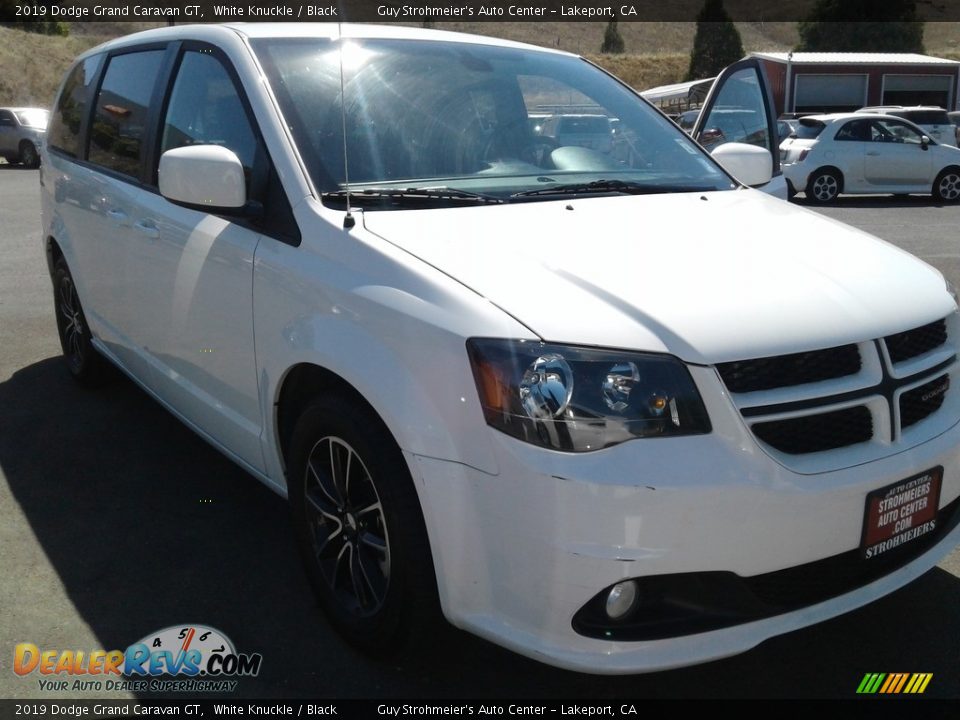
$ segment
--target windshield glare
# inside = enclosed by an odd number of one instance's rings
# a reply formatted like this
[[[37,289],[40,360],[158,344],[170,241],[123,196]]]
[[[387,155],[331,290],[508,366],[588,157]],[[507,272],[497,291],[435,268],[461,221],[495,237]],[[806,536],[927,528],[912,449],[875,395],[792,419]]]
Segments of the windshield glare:
[[[561,185],[617,180],[637,186],[695,191],[731,189],[736,186],[686,134],[624,86],[582,60],[568,56],[474,44],[412,40],[349,40],[342,43],[343,94],[341,98],[340,42],[323,39],[260,39],[253,43],[314,182],[322,193],[343,190],[349,174],[349,189],[445,188],[504,197]],[[344,168],[344,145],[349,163]]]
[[[32,110],[22,110],[16,112],[17,118],[22,126],[30,127],[40,129],[46,129],[48,121],[49,113],[47,110],[38,109]]]

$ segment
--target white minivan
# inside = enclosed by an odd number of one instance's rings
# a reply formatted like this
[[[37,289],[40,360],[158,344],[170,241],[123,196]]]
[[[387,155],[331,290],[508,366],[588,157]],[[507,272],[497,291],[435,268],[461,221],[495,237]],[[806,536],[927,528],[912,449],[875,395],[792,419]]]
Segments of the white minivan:
[[[960,393],[955,392],[959,330],[956,295],[939,272],[895,247],[741,184],[764,185],[776,173],[776,126],[761,68],[752,60],[726,76],[738,107],[755,106],[756,128],[710,154],[628,87],[580,57],[508,42],[404,26],[289,25],[179,26],[129,36],[88,51],[71,67],[56,100],[41,169],[44,246],[53,282],[57,323],[68,368],[79,382],[94,384],[114,364],[216,448],[290,501],[300,554],[322,607],[344,637],[373,653],[428,639],[439,618],[541,661],[592,673],[628,673],[682,665],[742,652],[767,638],[835,616],[893,591],[925,572],[960,541]],[[545,114],[617,118],[609,145],[586,147],[534,131]]]

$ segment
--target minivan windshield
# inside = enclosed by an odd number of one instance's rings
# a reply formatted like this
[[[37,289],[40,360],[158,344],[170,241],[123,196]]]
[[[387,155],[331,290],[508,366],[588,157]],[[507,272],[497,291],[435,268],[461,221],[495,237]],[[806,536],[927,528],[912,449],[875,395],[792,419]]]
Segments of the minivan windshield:
[[[583,60],[560,54],[470,43],[403,39],[346,40],[341,42],[326,39],[268,38],[252,42],[315,185],[331,203],[342,196],[345,189],[372,197],[392,197],[391,206],[403,205],[398,200],[429,197],[452,205],[479,201],[534,201],[560,194],[634,194],[734,189],[737,185],[682,131],[628,88]]]

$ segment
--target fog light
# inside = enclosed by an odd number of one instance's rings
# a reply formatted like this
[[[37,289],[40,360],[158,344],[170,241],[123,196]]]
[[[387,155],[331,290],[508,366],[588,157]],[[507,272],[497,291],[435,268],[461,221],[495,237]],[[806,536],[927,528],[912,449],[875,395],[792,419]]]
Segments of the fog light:
[[[635,606],[638,596],[638,586],[635,580],[628,580],[615,585],[610,589],[605,602],[605,610],[608,617],[613,620],[619,620],[626,616]]]

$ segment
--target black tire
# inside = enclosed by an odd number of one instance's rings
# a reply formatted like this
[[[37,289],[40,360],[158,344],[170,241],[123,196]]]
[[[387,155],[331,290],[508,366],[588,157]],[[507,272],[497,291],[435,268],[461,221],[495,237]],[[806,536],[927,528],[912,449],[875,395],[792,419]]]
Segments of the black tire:
[[[296,540],[305,569],[320,605],[332,624],[346,640],[369,655],[384,656],[408,649],[431,637],[442,624],[431,553],[417,494],[400,449],[378,417],[361,402],[332,394],[315,400],[298,419],[292,436],[288,472],[288,488]]]
[[[40,164],[40,158],[38,150],[34,144],[25,140],[20,143],[19,150],[19,159],[20,163],[29,168],[37,168]]]
[[[948,167],[941,171],[936,178],[933,184],[932,193],[935,199],[941,202],[945,202],[952,203],[960,200],[960,168],[956,167]]]
[[[788,201],[792,201],[795,197],[798,191],[794,187],[792,183],[788,180],[786,180],[787,197]]]
[[[61,345],[68,369],[76,381],[86,386],[98,386],[109,378],[110,368],[108,361],[96,351],[91,342],[92,337],[70,272],[65,260],[61,255],[54,263],[53,276],[55,315]]]
[[[826,204],[834,202],[842,190],[842,178],[837,171],[829,169],[819,169],[810,176],[805,190],[806,196],[811,203]]]

